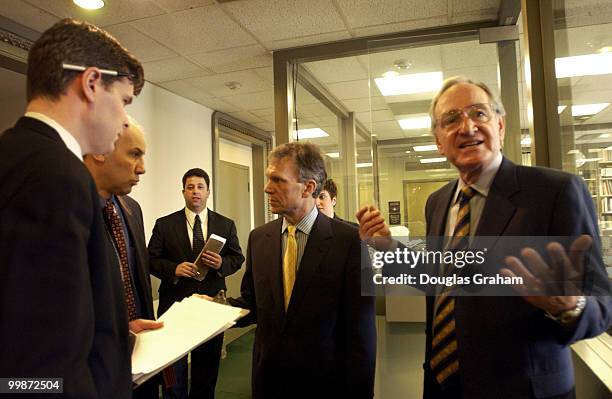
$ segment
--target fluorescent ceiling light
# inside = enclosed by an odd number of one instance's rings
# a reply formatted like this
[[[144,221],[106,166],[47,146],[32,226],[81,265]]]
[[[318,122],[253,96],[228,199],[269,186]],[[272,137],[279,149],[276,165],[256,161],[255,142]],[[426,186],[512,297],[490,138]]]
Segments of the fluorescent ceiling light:
[[[438,149],[437,145],[433,144],[429,145],[427,145],[413,146],[414,151],[420,152],[433,151],[437,150]]]
[[[310,139],[315,138],[328,137],[329,135],[328,133],[323,130],[319,128],[310,128],[306,129],[300,129],[296,132],[294,132],[294,139]]]
[[[591,54],[578,56],[564,57],[555,59],[555,69],[557,78],[608,74],[612,74],[612,52],[603,52],[605,53]]]
[[[383,96],[388,96],[420,93],[435,92],[442,86],[443,76],[442,72],[431,72],[425,73],[413,74],[375,78],[374,80],[380,91]]]
[[[356,166],[357,168],[361,168],[372,167],[373,164],[371,162],[369,163],[357,163]]]
[[[610,103],[595,103],[597,104],[592,104],[572,105],[571,110],[572,116],[577,117],[579,116],[594,115],[598,113],[610,105]]]
[[[331,158],[338,158],[340,157],[340,153],[338,152],[332,152],[328,153],[325,153],[325,155]]]
[[[597,137],[601,139],[609,138],[612,136],[608,133],[605,133],[601,134]]]
[[[407,118],[399,120],[400,127],[404,130],[409,130],[429,128],[431,125],[431,120],[429,116],[421,116],[419,117],[415,117]]]
[[[444,162],[448,159],[445,157],[438,157],[436,158],[427,158],[419,159],[420,163],[425,163],[423,164],[430,163],[437,163]]]
[[[73,3],[82,8],[89,10],[96,10],[104,7],[105,5],[104,1],[102,0],[73,0]]]
[[[557,107],[558,109],[558,114],[561,114],[567,107],[566,105],[562,105]]]

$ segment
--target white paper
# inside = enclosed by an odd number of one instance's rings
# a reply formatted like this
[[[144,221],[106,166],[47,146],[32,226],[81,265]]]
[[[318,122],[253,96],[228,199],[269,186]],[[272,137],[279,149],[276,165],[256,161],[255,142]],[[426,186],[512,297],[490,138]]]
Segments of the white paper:
[[[151,376],[153,372],[157,372],[180,358],[197,346],[231,327],[240,316],[242,309],[212,302],[193,296],[173,304],[158,320],[164,322],[164,326],[156,330],[147,330],[138,334],[137,342],[132,355],[132,367],[133,381],[140,384],[146,380],[145,376]]]

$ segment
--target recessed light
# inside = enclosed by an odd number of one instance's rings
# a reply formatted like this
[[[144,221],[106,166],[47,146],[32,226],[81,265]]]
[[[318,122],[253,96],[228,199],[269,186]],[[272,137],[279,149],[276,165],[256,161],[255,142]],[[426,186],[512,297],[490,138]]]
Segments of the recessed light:
[[[604,46],[597,50],[600,53],[605,53],[612,52],[612,46]]]
[[[443,72],[428,72],[430,73],[409,74],[389,77],[375,78],[374,80],[380,91],[383,96],[390,96],[408,94],[435,92],[441,87],[443,80]]]
[[[371,162],[369,163],[357,163],[356,166],[357,168],[361,168],[372,167],[373,164]]]
[[[597,103],[593,104],[572,105],[571,110],[572,116],[577,117],[597,114],[610,105],[610,103]]]
[[[399,73],[395,71],[388,71],[386,72],[381,75],[385,78],[391,78],[395,77],[399,75]]]
[[[437,163],[444,162],[448,159],[445,157],[439,157],[435,158],[425,158],[419,159],[420,163],[426,164],[429,163]]]
[[[331,158],[338,158],[340,157],[340,153],[338,152],[332,152],[328,153],[325,153],[325,155]]]
[[[429,145],[427,145],[413,146],[414,151],[420,152],[433,151],[437,150],[438,149],[437,145],[433,144]]]
[[[307,139],[327,137],[329,136],[329,134],[323,130],[319,128],[309,128],[307,129],[300,129],[296,132],[294,132],[293,137],[294,135],[294,139]]]
[[[105,6],[105,2],[102,0],[73,0],[73,3],[80,7],[84,9],[91,10],[95,10],[103,8]]]
[[[402,129],[405,130],[423,129],[431,127],[431,118],[428,116],[419,116],[415,117],[405,118],[398,121]]]

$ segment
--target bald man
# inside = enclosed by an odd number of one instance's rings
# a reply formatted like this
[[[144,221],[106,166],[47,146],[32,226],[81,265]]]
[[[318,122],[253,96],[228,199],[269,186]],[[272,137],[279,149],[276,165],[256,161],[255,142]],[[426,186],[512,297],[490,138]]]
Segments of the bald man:
[[[143,330],[160,328],[162,324],[154,321],[153,303],[142,213],[138,203],[127,195],[138,182],[141,175],[145,173],[144,157],[146,149],[145,138],[141,128],[131,116],[127,124],[116,142],[114,151],[106,154],[87,154],[84,159],[85,164],[94,178],[100,199],[100,204],[107,231],[108,245],[112,267],[121,270],[124,283],[124,292],[127,305],[130,331],[137,333]],[[134,391],[134,398],[158,398],[158,383],[155,379],[144,384]]]

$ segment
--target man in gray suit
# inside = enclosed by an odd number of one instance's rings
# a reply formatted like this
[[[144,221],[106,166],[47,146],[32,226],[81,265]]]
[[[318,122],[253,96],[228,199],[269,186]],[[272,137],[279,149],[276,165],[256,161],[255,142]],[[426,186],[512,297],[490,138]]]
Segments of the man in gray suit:
[[[609,326],[612,316],[612,301],[609,296],[522,296],[491,297],[438,295],[427,297],[426,348],[424,398],[574,398],[574,379],[569,345],[578,340],[598,335]],[[597,221],[591,197],[582,180],[577,176],[551,169],[518,166],[500,154],[505,132],[504,107],[486,85],[461,77],[448,79],[431,103],[432,128],[439,151],[458,169],[459,177],[431,195],[426,204],[427,235],[452,237],[477,236],[557,236],[574,237],[585,234],[591,237],[585,244],[592,242],[601,267]],[[373,207],[364,207],[358,213],[361,237],[389,237],[389,231],[379,211]],[[518,274],[528,278],[518,257],[507,260],[507,275]],[[531,252],[525,259],[533,267],[535,258]]]

